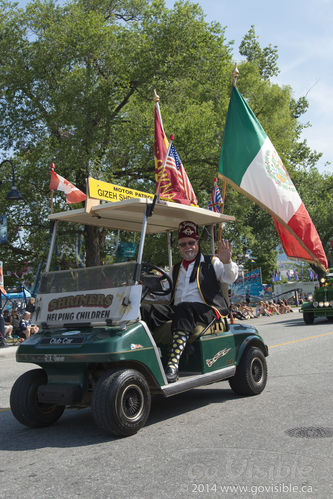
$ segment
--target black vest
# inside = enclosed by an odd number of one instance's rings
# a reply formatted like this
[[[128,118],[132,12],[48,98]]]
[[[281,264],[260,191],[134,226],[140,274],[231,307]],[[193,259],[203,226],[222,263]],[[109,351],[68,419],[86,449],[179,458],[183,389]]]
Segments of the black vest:
[[[196,279],[201,296],[204,302],[218,312],[221,317],[227,316],[229,312],[229,308],[225,298],[224,297],[221,290],[221,283],[217,280],[215,271],[212,262],[212,258],[208,255],[204,255],[204,261],[200,263],[199,259],[196,259],[190,281],[192,281],[192,276]],[[172,299],[170,300],[173,302],[180,270],[181,262],[174,265],[172,273],[173,283]]]

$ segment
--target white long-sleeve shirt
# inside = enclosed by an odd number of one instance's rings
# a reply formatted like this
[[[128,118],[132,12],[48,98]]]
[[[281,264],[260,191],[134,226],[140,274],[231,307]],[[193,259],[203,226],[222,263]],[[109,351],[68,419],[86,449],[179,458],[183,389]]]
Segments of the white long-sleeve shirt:
[[[174,304],[176,305],[184,301],[204,303],[201,296],[196,280],[190,283],[190,278],[195,262],[193,261],[186,270],[181,263],[174,299]],[[232,262],[228,264],[223,264],[218,257],[213,257],[212,263],[216,274],[217,280],[221,283],[223,282],[231,284],[238,278],[238,267],[236,263]],[[204,261],[204,257],[201,253],[200,263]],[[169,274],[172,278],[172,272]]]
[[[184,301],[204,303],[199,290],[196,279],[190,283],[190,278],[195,261],[189,264],[186,270],[181,263],[174,299],[174,304],[176,305]],[[215,256],[212,261],[213,266],[215,271],[217,280],[221,283],[226,283],[231,284],[238,278],[238,267],[236,263],[232,262],[227,264],[223,264],[218,257]],[[171,297],[169,293],[168,295],[158,297],[158,301],[170,301]],[[172,270],[170,270],[168,274],[172,281]],[[204,257],[201,253],[200,263],[204,261]]]

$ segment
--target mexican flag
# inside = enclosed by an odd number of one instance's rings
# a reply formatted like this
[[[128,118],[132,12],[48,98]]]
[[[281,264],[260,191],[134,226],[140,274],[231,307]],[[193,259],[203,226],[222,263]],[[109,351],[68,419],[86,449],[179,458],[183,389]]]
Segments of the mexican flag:
[[[245,100],[235,85],[232,90],[226,122],[219,166],[219,176],[235,187],[239,191],[251,199],[272,215],[278,233],[285,252],[289,257],[305,260],[326,269],[328,265],[326,256],[321,241],[313,223],[289,175],[273,145]]]

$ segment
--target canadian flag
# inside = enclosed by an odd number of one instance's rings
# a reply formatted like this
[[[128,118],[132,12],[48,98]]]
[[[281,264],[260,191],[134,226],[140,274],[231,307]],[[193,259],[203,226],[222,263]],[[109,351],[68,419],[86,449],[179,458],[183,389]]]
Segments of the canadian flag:
[[[74,203],[78,203],[83,201],[86,199],[86,195],[80,190],[71,183],[58,174],[54,170],[54,165],[52,162],[51,167],[51,176],[50,183],[49,187],[51,191],[56,190],[64,192],[66,196],[66,202],[69,204]]]

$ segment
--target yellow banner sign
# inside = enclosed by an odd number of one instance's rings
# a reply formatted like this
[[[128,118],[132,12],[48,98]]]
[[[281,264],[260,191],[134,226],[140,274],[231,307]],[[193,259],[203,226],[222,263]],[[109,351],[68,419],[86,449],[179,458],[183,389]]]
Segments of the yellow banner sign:
[[[90,178],[88,180],[89,191],[89,195],[91,198],[109,201],[110,202],[115,202],[133,198],[151,198],[155,197],[151,194],[130,188],[124,187]]]

